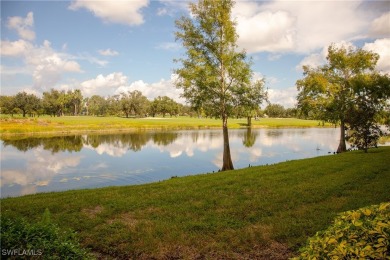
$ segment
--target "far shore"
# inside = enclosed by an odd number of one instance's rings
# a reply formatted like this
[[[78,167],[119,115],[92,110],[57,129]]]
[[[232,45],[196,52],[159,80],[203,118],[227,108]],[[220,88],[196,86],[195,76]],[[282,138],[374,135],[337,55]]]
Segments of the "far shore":
[[[178,117],[157,117],[135,118],[111,117],[77,116],[73,116],[53,117],[45,116],[30,118],[3,116],[0,120],[0,136],[41,135],[59,135],[76,134],[99,133],[131,132],[141,130],[174,130],[207,129],[222,129],[221,120],[217,119],[204,118]],[[333,125],[316,120],[307,120],[292,118],[261,118],[256,120],[252,118],[252,123],[251,128],[296,128],[319,127],[335,127]],[[249,128],[246,118],[241,118],[237,119],[233,118],[229,120],[229,129],[234,129]]]

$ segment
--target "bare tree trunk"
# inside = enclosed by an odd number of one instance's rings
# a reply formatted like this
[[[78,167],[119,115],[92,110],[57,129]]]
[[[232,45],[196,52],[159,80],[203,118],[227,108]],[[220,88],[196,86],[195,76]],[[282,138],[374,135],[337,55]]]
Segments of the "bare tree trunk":
[[[227,120],[227,116],[223,116],[223,139],[224,143],[223,152],[223,163],[221,171],[232,170],[234,169],[231,157],[228,132]]]
[[[337,151],[337,153],[341,153],[346,151],[347,150],[346,148],[345,131],[345,123],[342,119],[340,126],[340,138],[339,145]]]

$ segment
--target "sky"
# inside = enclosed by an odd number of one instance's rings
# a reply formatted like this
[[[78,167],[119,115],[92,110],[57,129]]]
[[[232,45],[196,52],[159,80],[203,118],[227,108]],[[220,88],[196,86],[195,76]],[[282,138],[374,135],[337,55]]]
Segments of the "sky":
[[[174,69],[181,65],[173,59],[184,58],[185,51],[180,42],[175,40],[175,21],[182,16],[191,16],[188,7],[188,1],[158,0],[102,0],[98,1],[84,0],[62,1],[5,1],[1,0],[1,95],[13,95],[22,91],[39,95],[53,88],[66,91],[80,88],[85,98],[94,95],[111,96],[122,92],[140,90],[150,101],[159,96],[168,96],[181,103],[186,103],[180,96],[181,90],[174,87],[175,78]],[[390,73],[390,1],[317,1],[252,1],[236,1],[232,14],[237,24],[238,46],[239,50],[244,49],[252,60],[252,68],[255,78],[265,78],[271,103],[280,104],[286,107],[294,107],[297,93],[295,82],[302,77],[302,65],[318,66],[326,63],[327,49],[330,44],[358,47],[375,52],[381,55],[376,68],[384,73]]]

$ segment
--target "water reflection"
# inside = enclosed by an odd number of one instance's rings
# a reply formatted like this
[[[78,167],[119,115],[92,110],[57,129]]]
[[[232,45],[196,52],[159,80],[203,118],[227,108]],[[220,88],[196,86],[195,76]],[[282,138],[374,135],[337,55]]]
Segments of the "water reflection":
[[[245,131],[242,142],[244,146],[248,148],[252,147],[255,143],[257,138],[258,132],[259,131],[252,131],[252,128],[249,128]]]
[[[98,187],[114,185],[123,185],[143,183],[161,180],[176,176],[217,171],[222,166],[222,149],[223,145],[222,130],[191,130],[185,131],[154,132],[144,131],[129,133],[97,135],[97,134],[18,139],[16,140],[2,139],[1,166],[1,197],[16,196],[39,192]],[[337,148],[338,129],[245,129],[245,130],[230,130],[230,141],[232,157],[235,168],[242,168],[251,165],[258,165],[328,154]]]

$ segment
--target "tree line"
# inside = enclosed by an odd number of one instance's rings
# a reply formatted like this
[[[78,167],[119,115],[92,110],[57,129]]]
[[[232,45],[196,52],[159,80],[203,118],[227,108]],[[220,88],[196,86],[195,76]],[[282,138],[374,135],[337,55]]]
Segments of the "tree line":
[[[191,109],[181,104],[166,96],[160,96],[151,101],[149,100],[139,90],[125,92],[118,95],[103,97],[98,95],[94,95],[90,97],[84,97],[79,89],[67,91],[60,91],[52,88],[50,91],[43,93],[42,97],[24,92],[20,92],[12,96],[0,95],[0,108],[2,114],[22,114],[23,117],[30,116],[51,115],[49,116],[80,115],[140,117],[161,115],[164,117],[167,115],[172,116],[176,116],[182,113],[191,113]]]
[[[205,106],[193,107],[181,104],[166,96],[159,96],[153,100],[149,100],[138,90],[126,92],[121,94],[105,97],[98,95],[94,95],[90,97],[84,97],[79,89],[68,91],[60,91],[52,88],[50,91],[43,93],[42,97],[39,97],[34,94],[29,94],[25,92],[20,92],[15,95],[7,96],[4,95],[0,96],[0,108],[1,114],[10,114],[8,115],[21,114],[25,117],[45,115],[56,116],[72,115],[111,116],[135,117],[158,116],[170,116],[185,115],[193,117],[200,117],[209,118],[216,117],[212,110],[205,109]],[[279,104],[269,104],[263,109],[260,108],[260,104],[258,104],[249,115],[255,117],[267,117],[288,118],[299,117],[301,113],[295,108],[286,108]],[[248,114],[244,107],[236,106],[231,116],[238,118],[248,117]]]

